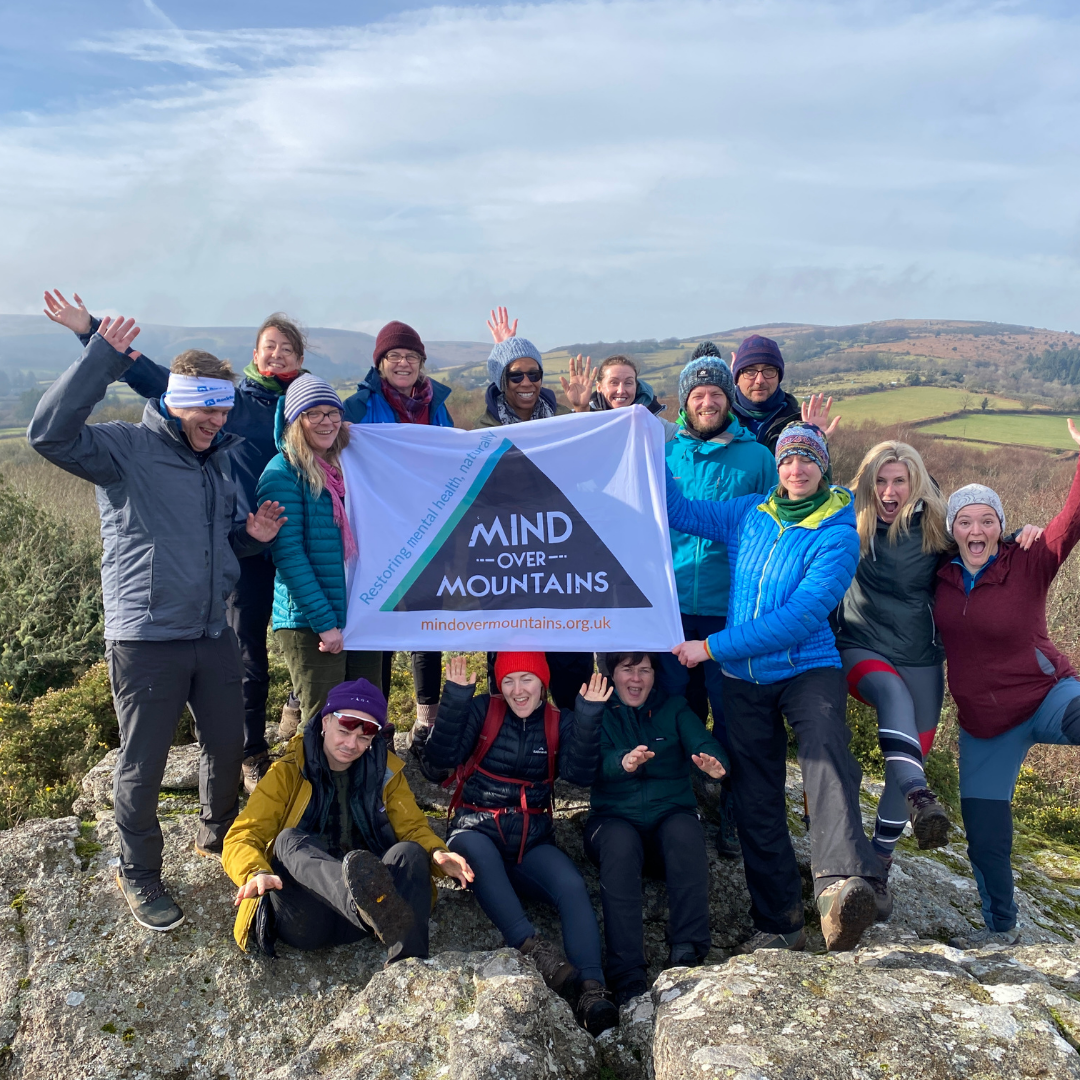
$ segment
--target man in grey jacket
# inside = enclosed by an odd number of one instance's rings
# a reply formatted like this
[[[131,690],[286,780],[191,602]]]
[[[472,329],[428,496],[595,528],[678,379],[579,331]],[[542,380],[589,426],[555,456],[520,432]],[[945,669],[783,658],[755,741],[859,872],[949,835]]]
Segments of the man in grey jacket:
[[[234,400],[231,366],[206,353],[191,349],[174,359],[165,395],[146,404],[141,423],[87,423],[91,411],[134,360],[127,354],[138,331],[133,320],[104,320],[79,359],[43,394],[27,433],[32,447],[59,467],[96,485],[103,543],[102,574],[107,658],[121,740],[113,802],[122,855],[117,882],[137,922],[151,930],[168,931],[183,922],[183,913],[161,881],[163,839],[156,812],[158,795],[177,722],[187,702],[194,718],[200,747],[200,820],[194,848],[202,855],[220,855],[225,835],[236,814],[243,743],[242,664],[236,637],[226,622],[226,601],[239,576],[238,557],[257,553],[275,537],[282,521],[280,505],[268,502],[245,517],[239,509],[226,451],[240,437],[221,431]]]

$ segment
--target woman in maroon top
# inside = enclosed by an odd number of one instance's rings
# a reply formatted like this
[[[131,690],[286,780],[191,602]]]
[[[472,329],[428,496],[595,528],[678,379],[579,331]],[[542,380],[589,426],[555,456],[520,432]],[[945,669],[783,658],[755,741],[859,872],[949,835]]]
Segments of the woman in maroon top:
[[[1046,619],[1046,597],[1056,573],[1080,538],[1080,466],[1063,509],[1028,550],[1004,539],[1004,511],[995,491],[978,484],[959,489],[949,498],[947,526],[957,545],[958,555],[939,569],[934,614],[946,653],[949,689],[958,706],[960,794],[969,852],[981,898],[985,928],[950,943],[965,949],[990,944],[1015,944],[1018,940],[1011,864],[1012,828],[1011,799],[1027,751],[1037,743],[1080,745],[1080,681],[1070,662],[1049,640]],[[1080,446],[1080,434],[1069,419],[1069,433]]]

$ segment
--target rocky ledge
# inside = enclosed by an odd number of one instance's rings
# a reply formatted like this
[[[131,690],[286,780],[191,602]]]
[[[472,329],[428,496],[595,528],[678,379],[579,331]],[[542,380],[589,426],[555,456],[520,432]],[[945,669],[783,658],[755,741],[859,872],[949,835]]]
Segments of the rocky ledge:
[[[710,883],[714,949],[705,968],[663,970],[665,909],[663,887],[646,883],[647,940],[654,983],[649,994],[624,1007],[621,1026],[594,1041],[577,1027],[567,1004],[547,990],[531,965],[506,948],[469,894],[444,887],[432,917],[432,958],[384,970],[377,942],[305,955],[281,946],[277,961],[239,953],[231,937],[233,888],[218,863],[195,855],[192,750],[177,747],[161,802],[167,882],[189,917],[171,934],[153,934],[134,924],[114,883],[115,833],[108,804],[111,760],[88,775],[75,818],[31,821],[0,836],[0,1069],[13,1078],[121,1078],[429,1080],[433,1078],[630,1080],[723,1077],[738,1080],[1080,1076],[1080,867],[1063,854],[1040,853],[1020,867],[1022,945],[1010,950],[960,953],[941,942],[979,922],[977,895],[961,842],[933,854],[902,849],[894,868],[895,915],[871,930],[855,953],[732,954],[750,932],[741,864],[714,859]],[[587,792],[563,787],[558,799],[558,842],[580,862]],[[425,782],[409,765],[409,780],[437,830],[444,825],[445,792]],[[807,881],[808,923],[816,923],[809,891],[808,845],[795,813],[791,829]],[[541,931],[558,939],[558,926],[549,912],[532,912]],[[801,804],[798,770],[791,770],[791,805]],[[584,865],[586,880],[599,908],[597,875]],[[867,784],[865,812],[873,813],[875,788]]]

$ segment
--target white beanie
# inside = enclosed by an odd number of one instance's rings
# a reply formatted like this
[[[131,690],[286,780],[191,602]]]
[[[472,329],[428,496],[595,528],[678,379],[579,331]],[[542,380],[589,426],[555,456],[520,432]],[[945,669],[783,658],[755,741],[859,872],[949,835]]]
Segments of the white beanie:
[[[1001,500],[995,491],[987,486],[978,484],[970,484],[957,490],[949,496],[947,511],[947,530],[951,536],[954,521],[960,510],[969,505],[988,505],[995,511],[999,519],[1002,533],[1005,534],[1005,516]]]

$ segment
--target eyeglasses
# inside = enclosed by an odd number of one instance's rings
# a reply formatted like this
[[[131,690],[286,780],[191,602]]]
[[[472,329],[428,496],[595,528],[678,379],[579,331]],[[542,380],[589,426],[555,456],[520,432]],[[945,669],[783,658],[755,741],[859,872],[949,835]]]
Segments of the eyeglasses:
[[[405,353],[394,351],[384,354],[384,360],[397,364],[407,364],[416,368],[422,364],[423,358],[415,353]]]
[[[544,375],[541,370],[531,370],[526,372],[515,372],[507,374],[507,381],[511,383],[518,384],[522,383],[526,378],[532,383],[540,383]]]
[[[352,733],[359,727],[362,738],[372,739],[382,728],[375,721],[334,711],[331,715],[345,731]]]
[[[779,369],[773,366],[764,366],[742,369],[739,373],[739,380],[747,376],[750,382],[756,381],[757,377],[761,376],[765,381],[770,382],[778,378],[779,374]]]
[[[342,418],[342,414],[341,410],[335,409],[330,409],[323,411],[308,411],[302,414],[303,418],[310,424],[318,424],[328,420],[331,424],[337,424],[341,422]]]

